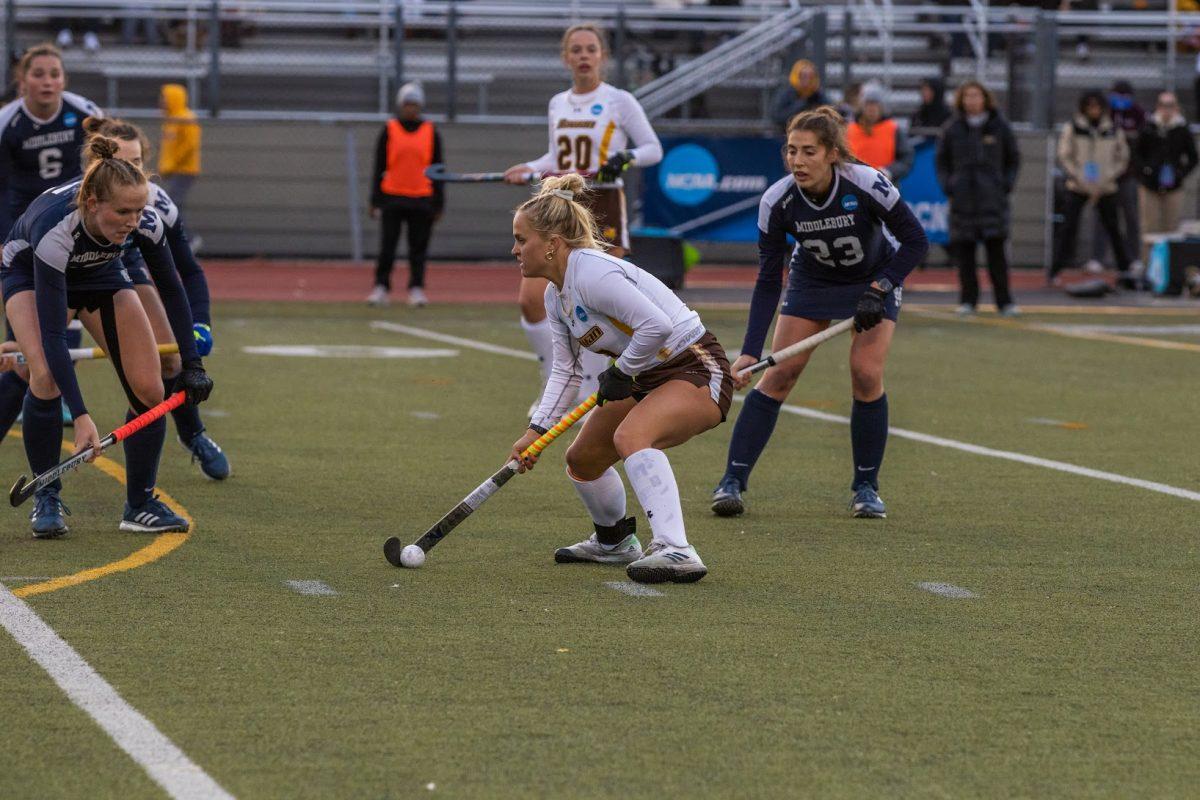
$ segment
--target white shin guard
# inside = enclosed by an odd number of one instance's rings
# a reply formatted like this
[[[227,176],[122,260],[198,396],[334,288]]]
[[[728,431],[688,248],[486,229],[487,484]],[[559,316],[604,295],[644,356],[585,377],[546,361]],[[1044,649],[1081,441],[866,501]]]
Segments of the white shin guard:
[[[583,503],[587,509],[594,523],[603,526],[613,526],[626,516],[626,494],[624,485],[617,471],[610,466],[600,477],[592,481],[581,481],[572,474],[569,467],[566,471]]]
[[[684,548],[688,546],[677,483],[670,464],[664,452],[650,447],[632,454],[625,459],[626,473],[651,526],[653,538],[674,547]]]

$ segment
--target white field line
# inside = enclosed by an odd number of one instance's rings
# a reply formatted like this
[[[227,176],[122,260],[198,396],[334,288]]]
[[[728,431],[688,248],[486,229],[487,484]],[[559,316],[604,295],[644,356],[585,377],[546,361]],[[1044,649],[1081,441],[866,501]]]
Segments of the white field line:
[[[974,599],[980,596],[967,589],[950,584],[937,582],[919,582],[915,584],[917,588],[945,597],[955,599]]]
[[[1099,333],[1149,335],[1200,335],[1200,324],[1152,325],[1118,325],[1088,324],[1054,324],[1044,323],[1040,326],[1049,330],[1061,331],[1068,333]]]
[[[658,597],[665,596],[664,593],[657,590],[634,582],[620,581],[609,581],[604,583],[605,586],[630,596],[641,597]]]
[[[387,321],[374,321],[370,323],[372,329],[385,330],[474,349],[527,360],[538,361],[537,356],[531,352],[514,349],[418,328]]]
[[[991,458],[1002,459],[1075,475],[1143,489],[1193,501],[1200,502],[1200,492],[1044,458],[981,446],[890,426],[888,435]],[[460,346],[491,352],[497,352],[535,361],[537,356],[528,352],[513,350],[457,337],[449,337],[432,331],[389,323],[371,323],[375,327],[406,333],[413,336],[438,340],[451,340]],[[849,417],[786,404],[781,407],[783,411],[806,418],[841,424],[849,424]],[[742,395],[735,395],[734,400],[742,401]]]
[[[324,596],[336,596],[338,593],[328,585],[322,581],[316,580],[289,580],[284,583],[298,593],[303,595]]]
[[[0,623],[69,697],[72,702],[86,713],[171,797],[190,800],[233,798],[145,717],[128,703],[66,642],[25,603],[0,583]]]

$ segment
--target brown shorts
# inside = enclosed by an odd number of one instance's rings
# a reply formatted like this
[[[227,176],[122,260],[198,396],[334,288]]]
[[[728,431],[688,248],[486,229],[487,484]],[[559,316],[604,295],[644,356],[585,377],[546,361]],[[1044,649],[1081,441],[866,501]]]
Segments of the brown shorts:
[[[589,193],[586,205],[594,216],[601,234],[605,241],[614,246],[623,248],[628,255],[630,247],[626,214],[626,206],[623,188],[614,187],[610,188],[597,188]]]
[[[670,360],[637,376],[634,381],[633,396],[638,402],[652,390],[672,380],[682,380],[699,387],[708,387],[712,398],[721,411],[721,419],[725,420],[732,401],[733,381],[727,356],[715,336],[710,332],[706,332],[699,340]]]

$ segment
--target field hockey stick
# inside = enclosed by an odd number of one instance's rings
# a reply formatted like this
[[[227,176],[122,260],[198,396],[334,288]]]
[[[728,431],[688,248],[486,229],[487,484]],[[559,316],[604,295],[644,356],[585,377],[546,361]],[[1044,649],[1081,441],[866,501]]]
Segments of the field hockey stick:
[[[73,362],[86,360],[107,359],[109,355],[97,346],[92,348],[75,348],[69,349],[70,358]],[[159,355],[179,353],[178,344],[159,344],[158,349]],[[17,365],[24,365],[28,363],[24,354],[19,352],[10,352],[8,353],[0,353],[0,358],[8,356],[15,356]]]
[[[178,391],[162,402],[118,428],[101,440],[98,448],[89,448],[69,458],[26,483],[26,477],[22,474],[9,492],[10,505],[17,508],[39,490],[84,463],[87,458],[94,454],[98,455],[117,442],[126,439],[162,417],[170,411],[182,405],[187,397],[184,391]]]
[[[446,183],[470,183],[503,182],[505,173],[501,172],[456,173],[447,171],[444,164],[434,164],[425,169],[425,176],[432,181]],[[569,173],[553,172],[541,172],[531,171],[527,176],[524,182],[531,184],[535,184],[545,178]],[[592,172],[579,173],[586,178],[591,185],[601,187],[610,187],[615,184],[595,182],[594,178],[596,173]]]
[[[738,377],[749,376],[766,369],[801,353],[809,351],[826,341],[853,328],[854,318],[848,318],[820,332],[784,348],[740,371]]]
[[[419,538],[414,544],[426,553],[491,497],[518,472],[518,462],[515,458],[507,463],[466,497]],[[522,453],[522,458],[539,455],[554,440],[569,429],[597,404],[597,395],[593,393],[582,403],[566,414],[558,423],[528,446]],[[394,566],[401,567],[401,553],[404,548],[400,539],[394,536],[386,541],[384,547],[385,558]]]

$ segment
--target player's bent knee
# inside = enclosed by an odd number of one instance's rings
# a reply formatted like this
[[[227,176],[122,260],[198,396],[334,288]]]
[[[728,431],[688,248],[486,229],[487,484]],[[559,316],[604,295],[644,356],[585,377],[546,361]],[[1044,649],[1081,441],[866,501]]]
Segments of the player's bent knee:
[[[581,448],[573,446],[566,451],[565,458],[567,469],[574,478],[580,481],[590,481],[598,479],[612,463],[605,463],[608,459],[602,458],[600,453],[586,448]]]
[[[44,371],[40,370],[31,370],[28,381],[30,389],[36,398],[43,399],[51,399],[59,395],[59,390],[52,376],[48,370]]]
[[[883,370],[875,368],[864,368],[862,369],[852,369],[851,381],[853,392],[856,398],[867,400],[874,399],[882,393],[883,379]]]

